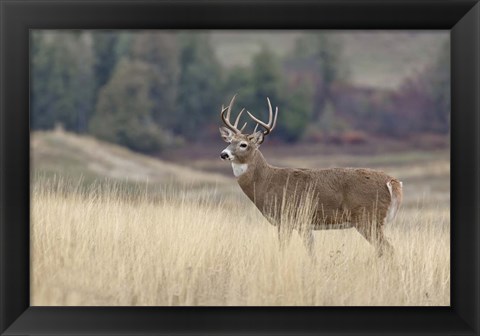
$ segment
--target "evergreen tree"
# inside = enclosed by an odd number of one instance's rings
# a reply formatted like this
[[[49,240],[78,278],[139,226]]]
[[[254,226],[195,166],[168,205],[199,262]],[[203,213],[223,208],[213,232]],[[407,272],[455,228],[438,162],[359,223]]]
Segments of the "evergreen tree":
[[[91,34],[87,32],[80,33],[76,32],[35,32],[32,37],[32,94],[31,98],[32,116],[32,129],[50,129],[60,122],[66,129],[81,133],[86,130],[93,106],[94,94],[93,80],[94,76],[94,60]]]
[[[150,93],[155,82],[154,72],[151,65],[144,62],[122,59],[117,65],[109,82],[102,88],[100,92],[95,115],[91,120],[90,129],[94,135],[104,140],[120,144],[135,150],[148,153],[155,152],[162,149],[167,140],[167,134],[164,130],[160,129],[153,119],[154,102],[151,98]]]
[[[311,117],[314,122],[318,121],[327,104],[332,98],[332,89],[335,84],[345,79],[348,70],[341,60],[341,56],[342,50],[340,41],[337,35],[330,33],[308,33],[298,38],[292,55],[287,61],[287,66],[295,73],[305,74],[307,72],[314,86],[313,104]]]
[[[265,108],[266,97],[269,97],[271,101],[280,101],[282,94],[282,84],[283,84],[280,64],[275,55],[267,48],[263,48],[253,59],[252,70],[252,81],[255,101],[254,105],[259,108],[261,107]]]
[[[173,33],[153,32],[137,32],[132,39],[132,49],[131,54],[132,59],[141,61],[150,65],[153,72],[154,82],[150,93],[150,97],[154,103],[153,112],[154,121],[168,129],[174,127],[177,117],[175,114],[175,107],[180,69],[179,60],[179,50],[176,37]]]
[[[174,127],[175,132],[192,140],[200,137],[206,124],[218,119],[218,113],[222,98],[220,95],[221,84],[221,69],[209,40],[209,36],[202,33],[185,33],[180,36],[182,45],[180,55],[180,74],[177,101],[177,114],[176,123]]]
[[[252,83],[253,95],[251,104],[248,105],[251,112],[260,119],[268,121],[268,107],[266,98],[268,97],[272,103],[273,110],[275,110],[275,106],[283,106],[283,81],[280,64],[275,55],[268,48],[263,48],[258,54],[254,56],[252,64]],[[287,111],[281,110],[281,116],[278,120],[277,125],[283,124],[285,121],[285,112]],[[271,135],[279,136],[279,132],[276,132]]]
[[[287,99],[284,110],[282,112],[281,116],[283,120],[279,125],[279,132],[285,141],[294,142],[299,140],[307,128],[311,115],[313,99],[313,87],[309,81],[301,81],[293,85],[291,85],[286,94]]]
[[[253,73],[249,67],[236,66],[228,72],[223,91],[224,91],[222,96],[225,99],[231,98],[234,94],[238,95],[237,101],[238,105],[245,106],[252,106],[254,99]],[[225,104],[228,102],[222,102]]]
[[[254,57],[252,67],[253,107],[256,115],[264,120],[268,120],[268,108],[266,97],[269,97],[273,105],[272,107],[279,106],[279,114],[276,131],[271,135],[278,137],[290,142],[297,141],[303,134],[307,126],[312,107],[312,97],[313,91],[311,86],[308,81],[302,81],[288,84],[282,74],[282,69],[278,59],[270,50],[264,48],[261,52]]]
[[[95,58],[96,91],[97,90],[107,83],[113,71],[118,60],[117,57],[117,45],[119,38],[119,33],[107,31],[97,31],[93,33],[93,43]]]
[[[306,128],[311,110],[312,94],[312,88],[307,82],[293,83],[285,83],[285,79],[282,75],[282,69],[278,59],[268,48],[263,48],[253,59],[251,69],[238,67],[231,70],[225,85],[226,96],[231,97],[234,93],[238,93],[237,106],[245,107],[256,116],[263,120],[268,121],[268,107],[266,97],[270,98],[274,109],[279,105],[279,116],[276,129],[272,136],[280,138],[286,141],[297,141],[302,135]],[[245,121],[249,123],[245,131],[250,132],[254,129],[256,124],[249,118],[245,115],[242,120],[242,126]]]

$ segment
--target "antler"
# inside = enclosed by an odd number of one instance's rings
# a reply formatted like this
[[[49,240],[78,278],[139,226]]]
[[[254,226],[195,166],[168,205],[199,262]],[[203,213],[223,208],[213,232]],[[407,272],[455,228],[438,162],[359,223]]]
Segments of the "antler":
[[[233,103],[236,97],[236,93],[231,100],[229,106],[225,107],[222,104],[221,116],[222,120],[227,127],[228,128],[234,132],[240,135],[246,126],[247,124],[246,122],[241,129],[237,128],[239,120],[245,109],[242,109],[238,115],[233,126],[230,122],[231,110]],[[226,111],[226,115],[225,117],[225,113]]]
[[[269,119],[268,124],[265,123],[261,121],[255,117],[248,111],[247,112],[250,117],[257,123],[257,126],[255,127],[254,134],[256,130],[258,125],[263,126],[261,127],[265,128],[264,135],[268,135],[275,128],[277,119],[278,111],[278,107],[276,107],[275,114],[272,121],[273,112],[271,103],[268,97],[267,98],[269,109]]]

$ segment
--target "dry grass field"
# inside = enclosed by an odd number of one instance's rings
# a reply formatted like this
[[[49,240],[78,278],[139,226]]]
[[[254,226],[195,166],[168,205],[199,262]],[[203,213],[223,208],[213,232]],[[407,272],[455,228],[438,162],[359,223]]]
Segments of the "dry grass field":
[[[138,306],[195,305],[223,305],[228,306],[265,305],[367,306],[372,305],[445,306],[450,304],[450,259],[449,158],[447,152],[411,152],[362,156],[347,155],[305,156],[291,150],[273,158],[274,151],[264,155],[285,166],[298,165],[304,166],[359,165],[382,169],[404,181],[404,205],[395,221],[386,226],[386,234],[396,251],[394,257],[377,258],[373,248],[353,229],[316,232],[315,263],[309,258],[299,237],[294,235],[288,247],[280,252],[275,230],[243,195],[233,177],[199,171],[152,159],[90,139],[56,133],[33,134],[32,143],[31,281],[31,305],[38,305]],[[203,165],[200,160],[191,167]],[[75,155],[76,161],[68,156]]]

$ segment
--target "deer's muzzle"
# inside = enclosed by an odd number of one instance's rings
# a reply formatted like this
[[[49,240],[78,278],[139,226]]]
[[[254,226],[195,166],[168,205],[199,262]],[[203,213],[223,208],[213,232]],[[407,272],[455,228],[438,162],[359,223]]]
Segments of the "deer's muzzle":
[[[220,156],[222,160],[232,160],[232,157],[230,152],[226,150],[222,151]]]

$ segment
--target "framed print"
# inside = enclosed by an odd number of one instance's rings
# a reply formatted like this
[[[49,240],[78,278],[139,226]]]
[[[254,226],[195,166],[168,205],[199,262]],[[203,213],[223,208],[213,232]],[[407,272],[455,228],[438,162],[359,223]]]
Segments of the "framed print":
[[[0,330],[2,335],[37,334],[439,334],[478,334],[479,148],[479,4],[475,1],[392,1],[388,2],[270,1],[183,1],[1,1],[0,194],[1,255]]]

